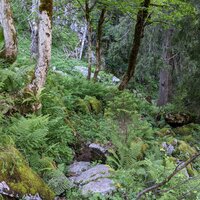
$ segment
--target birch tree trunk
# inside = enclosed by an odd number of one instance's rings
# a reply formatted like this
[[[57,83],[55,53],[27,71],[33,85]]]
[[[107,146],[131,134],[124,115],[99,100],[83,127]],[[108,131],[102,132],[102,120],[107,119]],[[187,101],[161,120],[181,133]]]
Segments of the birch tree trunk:
[[[83,38],[82,36],[81,45],[79,57],[80,61],[82,59],[83,51],[86,39],[87,31],[87,23],[84,27]]]
[[[17,48],[17,36],[12,15],[11,7],[9,3],[9,0],[0,0],[0,19],[3,29],[4,39],[5,43],[4,47],[0,52],[0,58],[4,59],[7,62],[12,63],[16,60],[17,56],[18,49]]]
[[[34,76],[32,81],[28,86],[28,90],[34,94],[35,95],[37,95],[41,90],[44,87],[49,66],[51,57],[51,53],[52,33],[52,14],[53,4],[52,0],[40,0],[39,3],[39,29],[38,34],[39,32],[38,49],[38,54],[39,52],[37,64],[35,70]]]
[[[135,30],[133,43],[131,52],[129,60],[129,63],[127,71],[123,77],[120,84],[118,88],[120,90],[124,90],[127,86],[131,78],[134,77],[137,60],[138,55],[141,43],[143,37],[146,20],[148,19],[148,9],[150,5],[151,0],[144,0],[141,6],[142,7],[138,12],[137,17],[137,21],[135,26]]]
[[[93,80],[96,82],[98,77],[98,75],[101,69],[101,44],[102,36],[103,28],[103,24],[105,20],[106,8],[103,8],[101,12],[101,14],[98,22],[97,33],[96,51],[97,60],[96,63],[96,68],[94,74]]]
[[[38,19],[38,9],[39,7],[38,2],[39,4],[38,0],[32,0],[32,6],[31,10],[32,16],[32,20],[29,22],[31,30],[31,47],[30,45],[31,58],[36,59],[38,58],[38,27],[39,29],[38,24],[39,24]]]

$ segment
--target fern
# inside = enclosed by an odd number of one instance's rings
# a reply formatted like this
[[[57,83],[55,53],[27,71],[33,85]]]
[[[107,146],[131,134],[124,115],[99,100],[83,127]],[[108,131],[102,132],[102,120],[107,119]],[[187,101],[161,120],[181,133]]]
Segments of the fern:
[[[20,119],[15,118],[11,118],[12,122],[11,126],[7,129],[8,134],[12,136],[13,137],[16,144],[19,149],[24,152],[25,155],[29,156],[35,151],[43,152],[43,148],[44,149],[46,145],[45,140],[46,142],[46,136],[48,132],[48,126],[47,128],[48,120],[48,116],[41,116],[29,115],[28,118],[22,117],[18,118]]]

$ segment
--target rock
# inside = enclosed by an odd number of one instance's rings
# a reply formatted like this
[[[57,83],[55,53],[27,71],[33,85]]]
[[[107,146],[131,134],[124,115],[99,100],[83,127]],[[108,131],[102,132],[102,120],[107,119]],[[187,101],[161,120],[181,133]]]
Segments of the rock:
[[[103,195],[110,193],[116,189],[114,185],[114,184],[113,180],[109,178],[110,176],[110,167],[102,164],[99,164],[93,167],[90,166],[88,162],[74,162],[70,167],[71,170],[68,172],[72,172],[75,174],[69,178],[72,182],[74,184],[80,189],[83,195],[86,195],[90,193],[99,193]],[[90,167],[89,168],[89,169],[86,168]],[[82,171],[85,170],[87,171]]]
[[[89,143],[89,148],[93,149],[97,149],[103,153],[105,154],[106,153],[108,149],[106,147],[102,147],[101,145],[95,143],[91,143],[90,145]]]
[[[101,164],[97,165],[82,173],[78,176],[73,179],[73,182],[76,184],[83,185],[87,183],[88,182],[94,181],[94,180],[105,177],[109,177],[110,175],[109,171],[109,167]]]
[[[157,136],[158,134],[161,138],[162,137],[169,135],[175,135],[175,134],[171,129],[167,128],[163,128],[161,129],[157,132]]]
[[[73,67],[74,71],[80,72],[84,77],[87,77],[88,73],[88,68],[83,66],[75,66]],[[94,73],[91,73],[91,77],[95,76],[94,75]]]
[[[166,123],[168,123],[170,126],[175,127],[179,127],[187,124],[191,122],[191,116],[187,114],[183,113],[169,113],[164,116]]]
[[[101,101],[100,101],[95,97],[89,96],[85,96],[85,98],[84,99],[78,98],[75,103],[75,110],[78,111],[79,111],[83,113],[92,113],[99,114],[102,110],[102,105]]]
[[[70,176],[77,176],[81,174],[83,172],[89,169],[91,164],[89,163],[91,162],[74,162],[73,164],[69,166],[69,170],[68,171]]]
[[[23,199],[26,200],[42,200],[40,196],[38,195],[40,194],[35,194],[37,195],[27,195],[23,196]]]
[[[187,136],[193,134],[195,132],[200,131],[200,126],[197,124],[196,124],[190,123],[192,124],[188,124],[181,127],[178,127],[174,129],[175,134],[176,134]]]
[[[95,114],[99,114],[102,110],[102,106],[100,101],[95,97],[89,96],[85,96],[84,101],[87,102],[88,107],[90,111],[90,112],[94,112]]]
[[[0,183],[1,181],[0,188],[1,194],[4,194],[6,192],[7,196],[12,197],[12,196],[16,198],[21,198],[26,195],[31,195],[33,198],[36,194],[38,200],[38,195],[39,195],[41,199],[50,199],[48,200],[54,199],[55,194],[51,191],[51,190],[44,182],[27,164],[25,160],[18,150],[12,145],[5,144],[7,145],[3,146],[0,146],[0,158],[1,156],[0,165],[1,172],[0,175]]]
[[[195,148],[190,146],[189,144],[184,141],[179,141],[179,144],[178,149],[180,152],[181,153],[187,157],[190,157],[197,153],[196,149]]]
[[[107,152],[107,148],[100,145],[98,144],[92,143],[88,145],[83,147],[80,152],[79,152],[77,157],[76,160],[78,161],[93,162],[97,161],[103,163],[103,165],[106,161]]]
[[[111,179],[105,178],[101,178],[103,179],[98,179],[95,181],[90,182],[81,187],[82,193],[84,195],[91,193],[99,193],[103,195],[109,194],[115,190],[116,189],[114,185],[114,183]]]
[[[114,76],[112,78],[112,82],[116,84],[120,82],[120,79]]]

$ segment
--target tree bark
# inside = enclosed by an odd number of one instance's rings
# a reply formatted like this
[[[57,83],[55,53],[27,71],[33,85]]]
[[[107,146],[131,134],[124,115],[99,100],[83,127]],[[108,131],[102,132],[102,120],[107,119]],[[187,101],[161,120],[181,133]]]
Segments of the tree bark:
[[[90,16],[90,11],[91,13],[89,6],[89,0],[85,0],[85,16],[87,24],[88,40],[88,72],[87,79],[89,80],[91,79],[91,75],[92,59],[92,28]]]
[[[124,75],[118,88],[120,90],[124,90],[127,86],[131,78],[134,77],[137,60],[138,55],[142,39],[144,34],[144,30],[146,21],[148,18],[148,9],[150,5],[150,1],[152,0],[144,0],[141,6],[142,7],[138,12],[137,17],[137,21],[135,26],[135,30],[133,43],[131,52],[129,60],[129,63],[127,71]]]
[[[105,20],[106,8],[103,8],[101,12],[101,14],[98,22],[97,31],[97,35],[96,50],[96,58],[97,56],[96,60],[97,58],[96,64],[96,68],[94,74],[94,75],[93,79],[96,83],[98,75],[101,69],[101,44],[102,36],[103,28],[103,24]]]
[[[163,106],[170,102],[170,101],[172,97],[172,72],[173,72],[175,67],[174,64],[174,57],[171,49],[172,47],[172,43],[173,29],[168,29],[164,34],[163,53],[163,60],[164,62],[167,66],[167,68],[161,69],[160,73],[159,94],[159,98],[157,102],[158,107],[159,106]]]
[[[32,20],[29,22],[31,30],[31,47],[30,45],[31,58],[36,59],[38,58],[38,27],[39,29],[38,24],[39,24],[38,19],[38,9],[39,7],[38,2],[39,4],[38,0],[32,0],[32,6],[31,10],[32,16]]]
[[[4,38],[5,43],[4,47],[0,52],[0,58],[4,59],[7,62],[12,63],[16,60],[18,51],[17,46],[17,36],[15,28],[12,14],[11,7],[9,3],[9,0],[0,0],[0,20],[3,28]]]
[[[83,38],[82,36],[81,45],[79,57],[80,61],[82,59],[83,51],[85,43],[87,32],[87,23],[84,27]]]
[[[52,14],[53,4],[52,0],[40,0],[39,3],[39,30],[38,51],[39,54],[37,64],[35,70],[34,76],[32,81],[28,86],[28,90],[34,94],[38,94],[41,90],[44,87],[49,66],[51,57],[51,53],[52,33]]]

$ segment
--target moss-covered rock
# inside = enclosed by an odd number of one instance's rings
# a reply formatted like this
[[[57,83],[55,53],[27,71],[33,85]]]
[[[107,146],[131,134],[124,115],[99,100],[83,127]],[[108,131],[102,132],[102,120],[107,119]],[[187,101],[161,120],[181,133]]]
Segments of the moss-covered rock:
[[[83,113],[90,113],[90,110],[88,106],[87,102],[82,99],[81,100],[80,98],[76,100],[75,105],[75,110],[79,111]]]
[[[6,145],[2,146],[1,144],[0,149],[0,167],[1,171],[0,176],[0,182],[5,181],[8,186],[9,186],[10,190],[21,197],[26,194],[29,194],[34,195],[37,193],[43,198],[41,199],[49,200],[53,200],[55,195],[54,194],[38,175],[34,172],[32,170],[28,165],[23,157],[17,149],[12,145]]]
[[[169,128],[165,128],[167,127],[163,128],[156,132],[157,135],[161,137],[167,136],[170,135],[175,135],[175,133]]]
[[[91,111],[97,114],[101,112],[102,108],[101,102],[97,99],[96,98],[96,97],[87,96],[83,99],[88,103],[88,107],[89,106]]]
[[[184,141],[179,141],[178,144],[179,142],[178,150],[181,154],[187,157],[190,157],[198,152],[196,150],[195,148],[190,146],[189,144]]]
[[[177,127],[182,126],[191,122],[192,119],[190,115],[185,113],[167,113],[164,117],[166,122],[171,126],[173,127]]]
[[[197,131],[200,131],[200,126],[198,124],[194,124],[193,123],[180,127],[174,129],[175,134],[184,135],[184,136],[193,134],[194,133]]]
[[[77,110],[83,113],[93,113],[97,114],[101,112],[102,110],[102,106],[101,102],[97,99],[96,98],[96,97],[87,96],[83,99],[80,98],[75,102],[76,106],[75,104],[76,110]]]

